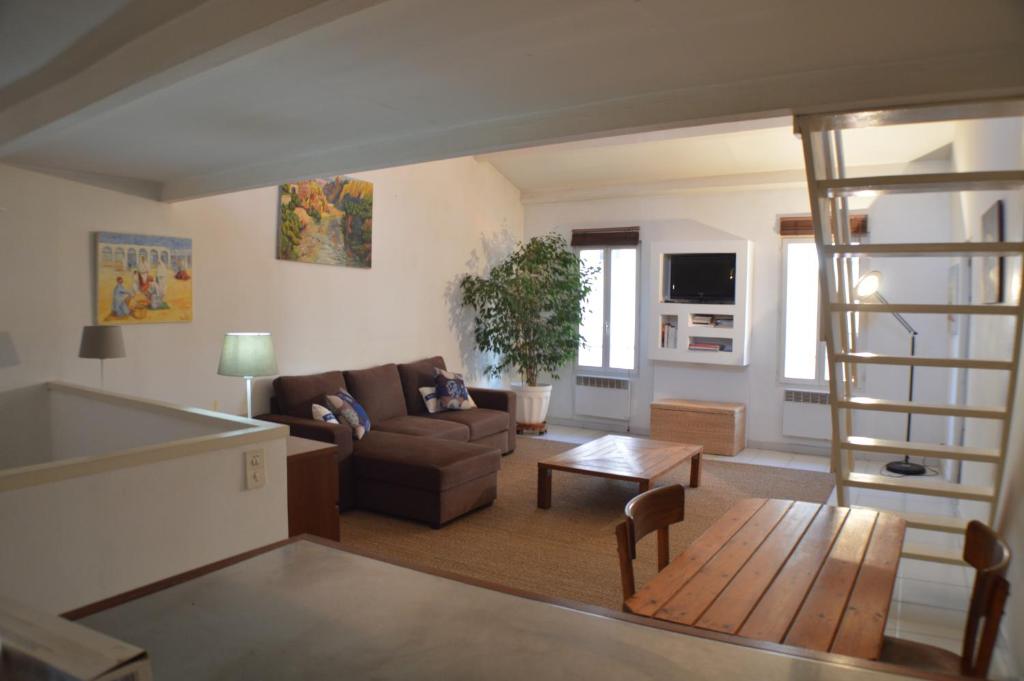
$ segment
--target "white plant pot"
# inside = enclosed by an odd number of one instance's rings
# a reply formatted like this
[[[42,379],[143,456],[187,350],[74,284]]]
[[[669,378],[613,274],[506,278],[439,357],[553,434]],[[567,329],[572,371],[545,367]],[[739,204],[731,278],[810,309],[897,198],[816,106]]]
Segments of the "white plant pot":
[[[513,383],[511,387],[516,394],[516,418],[517,424],[530,428],[537,428],[545,422],[550,402],[552,385],[545,385],[531,386]]]

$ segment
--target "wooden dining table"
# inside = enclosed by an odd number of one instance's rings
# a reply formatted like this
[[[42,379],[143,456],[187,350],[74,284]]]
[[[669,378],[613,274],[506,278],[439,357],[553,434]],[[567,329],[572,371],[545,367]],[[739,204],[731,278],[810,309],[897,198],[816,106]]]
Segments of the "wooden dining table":
[[[743,637],[870,659],[879,659],[905,533],[905,521],[897,515],[866,509],[838,507],[802,501],[750,498],[736,504],[624,604],[627,611],[657,619]]]

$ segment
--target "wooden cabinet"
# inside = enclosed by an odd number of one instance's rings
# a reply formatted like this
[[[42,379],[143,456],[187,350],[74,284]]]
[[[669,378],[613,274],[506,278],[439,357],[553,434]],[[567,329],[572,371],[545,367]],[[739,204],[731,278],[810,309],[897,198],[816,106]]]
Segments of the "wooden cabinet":
[[[287,496],[289,536],[306,533],[334,540],[340,539],[338,506],[339,488],[338,449],[336,445],[292,436],[288,438],[287,451]]]
[[[651,439],[680,442],[702,445],[705,453],[734,455],[746,448],[745,417],[745,404],[672,399],[657,400],[651,404]]]

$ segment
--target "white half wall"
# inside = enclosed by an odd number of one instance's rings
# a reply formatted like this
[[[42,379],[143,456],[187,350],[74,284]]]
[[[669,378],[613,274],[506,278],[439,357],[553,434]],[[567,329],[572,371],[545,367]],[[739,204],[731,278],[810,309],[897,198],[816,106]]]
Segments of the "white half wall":
[[[285,438],[233,447],[0,492],[0,594],[49,612],[60,613],[287,537],[287,491]],[[244,490],[244,451],[264,450],[267,482],[261,489]]]
[[[0,164],[0,266],[6,284],[0,300],[0,330],[11,333],[22,364],[0,370],[0,391],[56,379],[98,387],[99,362],[77,358],[81,327],[93,323],[92,231],[111,231],[192,237],[194,254],[194,322],[124,327],[128,357],[105,362],[107,390],[238,414],[244,412],[244,381],[216,375],[223,333],[230,331],[271,331],[281,374],[355,368],[440,354],[454,367],[477,373],[461,314],[451,303],[452,287],[462,273],[478,270],[522,236],[523,213],[518,190],[487,162],[464,158],[359,174],[375,184],[373,267],[364,270],[275,260],[277,188],[271,187],[168,205]],[[270,380],[257,380],[254,413],[266,410]]]

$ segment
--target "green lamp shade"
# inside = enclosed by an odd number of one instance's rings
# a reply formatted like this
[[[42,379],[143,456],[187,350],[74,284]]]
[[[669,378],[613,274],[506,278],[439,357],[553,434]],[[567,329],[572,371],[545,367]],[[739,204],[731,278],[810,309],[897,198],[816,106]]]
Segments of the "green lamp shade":
[[[248,377],[276,375],[278,370],[272,340],[270,333],[226,333],[219,361],[218,374],[227,376]]]

